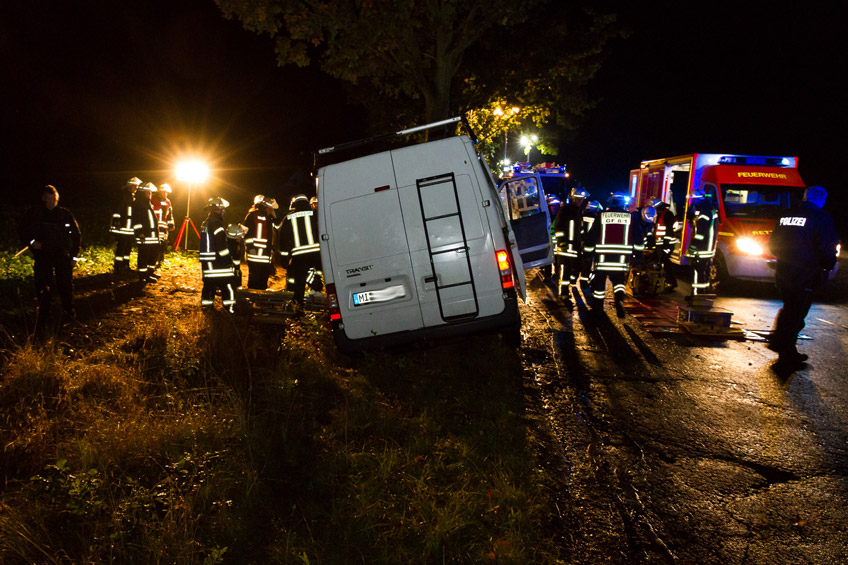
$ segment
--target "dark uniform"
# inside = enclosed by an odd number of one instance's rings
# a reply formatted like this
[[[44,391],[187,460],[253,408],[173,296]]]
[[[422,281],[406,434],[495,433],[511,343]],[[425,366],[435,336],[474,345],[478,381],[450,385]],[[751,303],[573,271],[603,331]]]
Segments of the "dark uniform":
[[[73,306],[73,274],[74,258],[79,254],[81,239],[80,230],[74,217],[68,209],[54,205],[58,200],[58,193],[51,185],[43,190],[43,199],[49,198],[54,202],[52,209],[47,202],[32,209],[21,225],[20,232],[22,243],[29,248],[34,257],[34,282],[38,300],[37,327],[42,328],[50,315],[51,292],[54,284],[59,293],[64,315],[73,318],[75,314]]]
[[[587,251],[595,253],[592,287],[593,309],[602,310],[606,290],[605,287],[608,277],[613,287],[615,306],[618,317],[624,317],[623,301],[627,276],[635,250],[640,258],[644,248],[644,234],[642,230],[641,218],[634,213],[625,210],[627,199],[623,194],[617,193],[608,202],[610,207],[599,214],[588,236]]]
[[[273,207],[276,203],[270,200],[273,205],[269,205],[267,200],[261,196],[257,196],[254,206],[249,211],[243,222],[249,228],[245,239],[246,259],[248,266],[248,288],[252,289],[265,290],[268,286],[268,280],[274,269],[272,262],[273,239],[274,229],[273,221],[274,217]]]
[[[798,334],[805,325],[805,318],[811,306],[813,290],[823,284],[836,262],[838,241],[832,218],[822,209],[827,193],[822,187],[812,187],[807,190],[804,201],[781,216],[769,240],[769,250],[777,259],[775,280],[783,305],[777,316],[773,333],[769,341],[769,348],[779,353],[780,363],[793,364],[806,360],[806,356],[797,352],[796,345]]]
[[[669,289],[676,289],[677,282],[671,257],[675,247],[679,242],[675,233],[678,228],[676,217],[670,210],[667,203],[661,201],[656,207],[658,214],[654,236],[656,248],[660,259],[666,284]]]
[[[590,289],[593,271],[592,269],[594,257],[594,252],[587,250],[588,238],[595,221],[602,210],[601,202],[595,201],[591,201],[587,205],[582,214],[583,229],[583,241],[582,252],[580,260],[580,275],[579,277],[581,289],[586,297]]]
[[[167,249],[169,233],[175,229],[175,224],[171,202],[167,196],[171,191],[169,184],[162,184],[157,192],[153,194],[151,201],[158,225],[159,237],[159,246],[156,264],[161,267]]]
[[[555,261],[558,284],[557,295],[563,297],[566,301],[570,301],[571,285],[575,285],[579,281],[581,266],[581,258],[583,250],[583,210],[587,203],[585,195],[578,196],[573,193],[568,204],[559,207],[553,226],[555,242]]]
[[[320,248],[318,240],[317,219],[305,195],[298,195],[292,201],[290,213],[284,219],[280,228],[280,252],[287,270],[287,278],[292,284],[293,299],[301,305],[304,301],[304,296],[308,276],[320,268]]]
[[[710,197],[700,197],[693,202],[692,233],[692,238],[686,252],[687,257],[691,264],[693,272],[692,294],[697,295],[710,291],[710,273],[713,260],[715,256],[718,226],[718,212]]]
[[[201,293],[201,306],[205,308],[213,308],[216,292],[221,291],[224,308],[232,312],[235,306],[236,300],[235,296],[233,263],[230,253],[223,216],[223,211],[229,205],[226,200],[219,198],[212,198],[206,208],[210,213],[201,226],[201,233],[199,258],[201,263],[203,287]]]
[[[158,224],[149,195],[157,189],[152,183],[145,183],[137,192],[132,208],[132,221],[135,240],[138,247],[137,268],[140,280],[145,283],[155,281],[158,277],[155,272],[160,243],[158,228]]]
[[[136,189],[140,186],[142,181],[136,177],[132,177],[122,189],[120,200],[117,210],[113,213],[111,222],[110,231],[116,238],[116,245],[114,261],[114,273],[123,272],[129,270],[130,257],[134,238],[134,233],[132,225],[132,206]]]
[[[227,245],[229,249],[234,271],[234,275],[233,284],[235,288],[241,288],[243,276],[241,269],[241,265],[245,254],[245,247],[244,238],[249,228],[240,224],[230,224],[227,228]]]

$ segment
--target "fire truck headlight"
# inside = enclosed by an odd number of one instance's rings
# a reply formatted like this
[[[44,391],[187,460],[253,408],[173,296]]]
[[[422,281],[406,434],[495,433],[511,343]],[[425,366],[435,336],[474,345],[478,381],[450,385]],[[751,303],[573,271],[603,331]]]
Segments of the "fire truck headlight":
[[[736,240],[736,246],[739,252],[743,254],[756,256],[764,254],[764,250],[761,244],[752,238],[746,237],[741,237]]]

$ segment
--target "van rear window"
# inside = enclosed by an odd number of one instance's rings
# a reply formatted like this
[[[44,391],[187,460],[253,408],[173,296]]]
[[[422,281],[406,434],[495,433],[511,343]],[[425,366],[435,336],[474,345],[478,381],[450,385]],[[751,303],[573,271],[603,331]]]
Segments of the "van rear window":
[[[403,253],[408,255],[408,245],[398,198],[394,190],[369,194],[333,203],[330,208],[331,223],[333,231],[333,243],[338,259],[346,264],[360,262],[376,258],[392,256]]]

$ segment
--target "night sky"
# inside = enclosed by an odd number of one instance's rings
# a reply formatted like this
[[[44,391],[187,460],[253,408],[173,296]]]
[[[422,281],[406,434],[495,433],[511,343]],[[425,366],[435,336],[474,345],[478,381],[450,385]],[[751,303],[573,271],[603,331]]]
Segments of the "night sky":
[[[184,201],[171,169],[179,155],[193,153],[214,158],[215,178],[196,191],[192,206],[215,193],[239,201],[259,192],[284,198],[295,171],[308,172],[314,149],[365,136],[363,111],[347,104],[340,84],[315,69],[277,68],[270,40],[243,30],[239,22],[223,20],[212,0],[149,1],[91,0],[76,2],[32,0],[4,6],[0,21],[1,112],[4,135],[0,191],[13,200],[29,199],[45,182],[57,185],[65,205],[79,206],[88,198],[109,198],[130,175],[174,186],[177,209]],[[634,33],[617,43],[591,90],[598,103],[574,137],[562,145],[559,158],[596,199],[626,187],[628,172],[642,160],[698,152],[728,152],[800,156],[800,172],[808,184],[824,184],[832,195],[827,207],[833,213],[848,201],[842,194],[842,136],[848,125],[841,79],[848,67],[848,53],[844,41],[848,2],[806,2],[788,10],[778,2],[739,2],[733,3],[621,3],[620,18]]]

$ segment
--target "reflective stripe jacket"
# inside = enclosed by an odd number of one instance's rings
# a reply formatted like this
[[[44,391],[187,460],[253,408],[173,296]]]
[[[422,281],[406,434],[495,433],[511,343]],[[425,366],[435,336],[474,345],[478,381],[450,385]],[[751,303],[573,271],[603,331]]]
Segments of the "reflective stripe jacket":
[[[211,213],[203,223],[201,227],[201,233],[199,259],[201,263],[203,279],[208,279],[232,277],[234,273],[232,260],[228,244],[223,218],[219,213]]]
[[[167,238],[168,231],[173,230],[175,226],[173,216],[172,206],[170,200],[166,198],[163,201],[152,197],[151,201],[158,225],[159,237],[163,240]]]
[[[271,256],[273,240],[273,228],[272,217],[263,209],[254,207],[250,209],[244,221],[244,225],[248,226],[249,230],[245,237],[246,259],[248,263],[271,263]]]
[[[318,231],[314,214],[312,210],[290,212],[285,218],[280,229],[280,251],[284,258],[291,258],[310,253],[318,253],[320,248],[317,236]]]
[[[583,245],[583,226],[584,228],[582,207],[567,204],[560,207],[555,218],[553,226],[554,236],[556,243],[556,255],[563,257],[576,258],[581,254]]]
[[[117,210],[113,213],[109,232],[116,235],[134,235],[132,224],[132,217],[133,195],[126,188],[122,192],[120,202]]]
[[[676,236],[675,232],[679,229],[675,215],[667,209],[658,214],[655,233],[655,237],[656,245],[668,248],[679,242],[679,240]]]
[[[140,245],[146,245],[159,244],[158,222],[155,215],[151,202],[147,199],[143,197],[139,197],[133,202],[132,209],[132,228],[135,235],[136,243]]]
[[[693,226],[693,236],[686,254],[687,257],[705,259],[710,259],[715,256],[716,246],[718,217],[718,211],[710,201],[704,201],[695,205],[694,209]]]
[[[586,252],[595,252],[595,269],[603,271],[627,271],[634,251],[642,252],[644,248],[644,235],[640,219],[633,213],[618,209],[610,209],[600,213],[593,225],[587,238]]]

